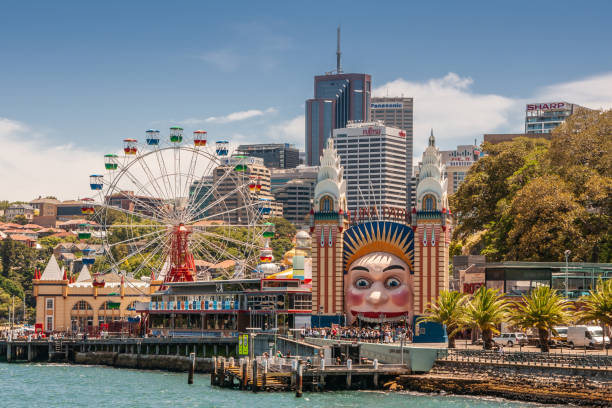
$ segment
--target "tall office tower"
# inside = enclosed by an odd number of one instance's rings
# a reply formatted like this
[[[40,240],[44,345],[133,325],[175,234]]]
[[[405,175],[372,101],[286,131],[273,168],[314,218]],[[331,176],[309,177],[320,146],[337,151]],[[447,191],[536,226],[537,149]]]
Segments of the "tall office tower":
[[[299,166],[291,169],[271,169],[271,191],[278,203],[282,203],[283,207],[283,217],[298,227],[305,225],[308,215],[310,211],[314,194],[314,188],[317,179],[318,167]]]
[[[375,207],[379,213],[383,211],[382,207],[392,207],[398,209],[406,210],[407,206],[406,186],[407,182],[406,153],[406,144],[405,131],[387,126],[380,122],[358,123],[349,122],[346,128],[334,129],[334,142],[344,170],[344,175],[347,186],[347,196],[348,208],[355,217],[359,217],[359,209],[370,209]]]
[[[337,60],[337,67],[335,73],[329,72],[324,75],[314,77],[314,98],[306,101],[305,111],[306,121],[305,127],[306,135],[305,146],[308,165],[318,165],[321,154],[328,138],[332,136],[332,130],[345,127],[349,121],[357,121],[366,122],[370,121],[371,76],[367,74],[343,73],[340,61],[340,31],[338,27]]]
[[[295,146],[288,143],[280,143],[278,144],[258,144],[240,145],[237,149],[237,153],[252,157],[259,157],[264,159],[264,165],[269,168],[281,168],[279,169],[294,168],[300,164],[299,155],[299,150]]]
[[[412,207],[411,203],[412,191],[414,187],[411,181],[413,161],[413,98],[399,97],[373,97],[370,107],[371,109],[371,117],[373,121],[381,121],[387,126],[401,129],[405,131],[406,135],[406,154],[407,180],[406,193],[408,206]]]
[[[588,109],[578,105],[565,102],[553,102],[551,103],[535,103],[526,105],[525,133],[529,134],[538,133],[549,133],[555,128],[564,122],[577,108]]]

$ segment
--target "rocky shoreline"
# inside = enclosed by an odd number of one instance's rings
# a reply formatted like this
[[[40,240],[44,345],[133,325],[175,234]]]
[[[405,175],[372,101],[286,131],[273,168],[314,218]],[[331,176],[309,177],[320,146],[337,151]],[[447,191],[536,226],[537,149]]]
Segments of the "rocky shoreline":
[[[497,367],[490,367],[485,364],[450,364],[446,363],[436,364],[431,372],[426,374],[401,376],[398,380],[387,385],[389,389],[414,391],[428,393],[446,393],[458,395],[483,396],[495,397],[537,403],[585,406],[612,407],[612,372],[604,372],[592,373],[598,375],[564,375],[557,372],[551,372],[546,375],[546,370],[538,370],[530,374],[523,366],[513,370],[510,366],[501,370]]]

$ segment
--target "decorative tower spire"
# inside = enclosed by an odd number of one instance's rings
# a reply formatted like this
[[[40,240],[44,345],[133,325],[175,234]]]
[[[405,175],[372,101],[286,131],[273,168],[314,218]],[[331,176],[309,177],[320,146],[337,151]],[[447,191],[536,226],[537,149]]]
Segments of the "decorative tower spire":
[[[433,128],[432,128],[430,133],[429,142],[429,146],[435,146],[435,138],[433,132]]]

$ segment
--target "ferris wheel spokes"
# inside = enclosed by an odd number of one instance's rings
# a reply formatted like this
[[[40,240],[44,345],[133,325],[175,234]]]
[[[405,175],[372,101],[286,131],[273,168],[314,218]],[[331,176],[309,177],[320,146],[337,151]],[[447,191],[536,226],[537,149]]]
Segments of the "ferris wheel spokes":
[[[139,255],[152,245],[156,243],[161,243],[164,239],[169,240],[169,232],[167,234],[154,238],[145,245],[130,253],[125,256],[118,261],[115,261],[113,256],[109,250],[109,255],[113,261],[113,265],[109,269],[102,272],[103,274],[111,271],[119,265],[123,264],[127,260],[137,255]]]

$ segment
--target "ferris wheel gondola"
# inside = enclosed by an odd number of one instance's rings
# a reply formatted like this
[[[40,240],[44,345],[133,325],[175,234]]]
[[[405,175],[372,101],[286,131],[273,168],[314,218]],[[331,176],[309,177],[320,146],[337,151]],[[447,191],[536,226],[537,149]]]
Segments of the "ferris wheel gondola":
[[[269,235],[271,226],[263,222],[269,212],[269,205],[262,205],[257,194],[259,182],[250,177],[246,157],[229,156],[229,141],[218,141],[212,150],[207,145],[207,131],[193,131],[193,140],[186,140],[181,127],[173,126],[165,143],[158,130],[150,129],[146,131],[145,144],[139,145],[137,139],[123,139],[123,155],[108,154],[103,157],[107,175],[90,175],[90,187],[98,195],[93,203],[83,203],[82,214],[93,215],[99,221],[105,256],[101,263],[95,262],[94,274],[102,274],[111,271],[126,271],[138,275],[154,276],[167,282],[197,280],[198,265],[219,264],[230,259],[236,267],[224,277],[247,276],[256,270],[264,235]]]

